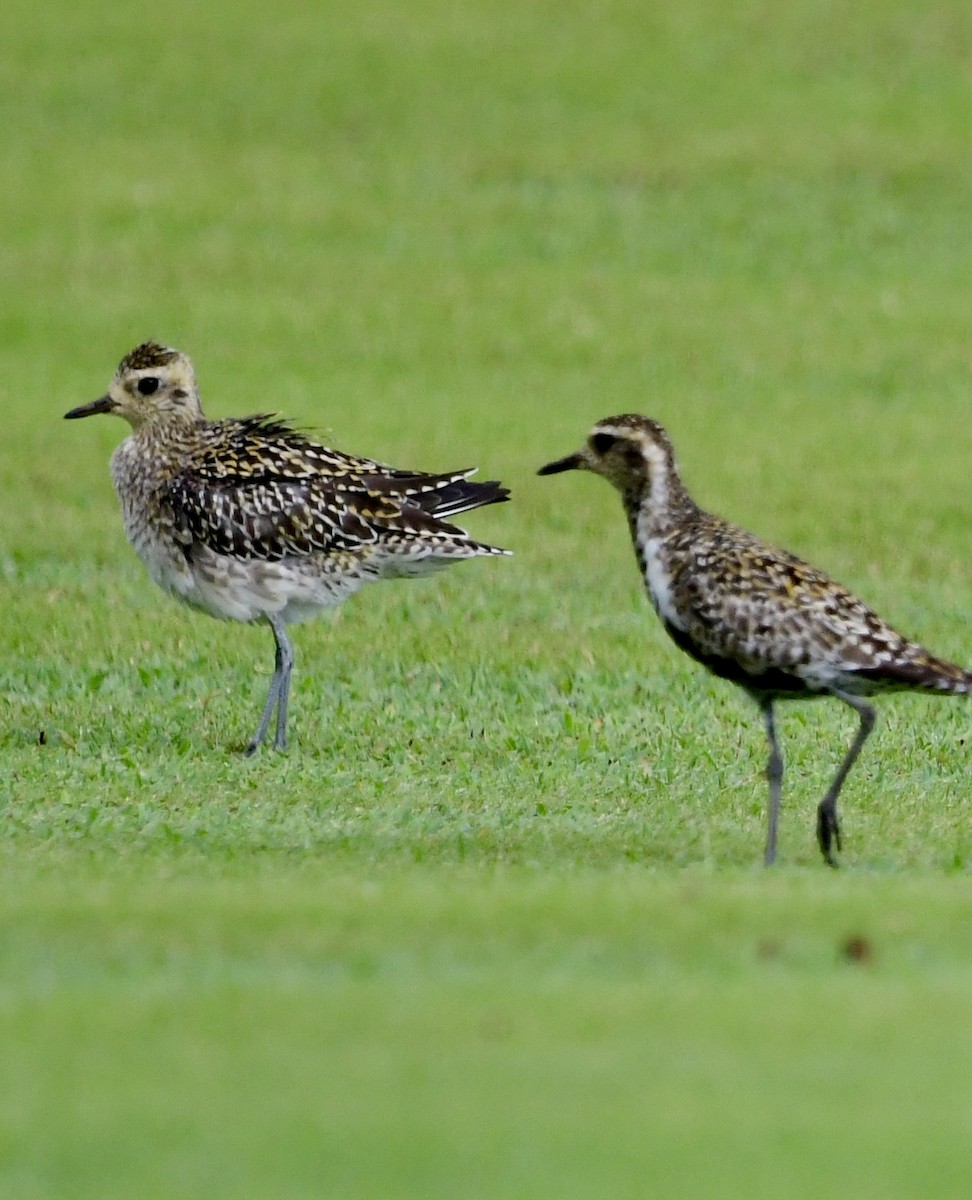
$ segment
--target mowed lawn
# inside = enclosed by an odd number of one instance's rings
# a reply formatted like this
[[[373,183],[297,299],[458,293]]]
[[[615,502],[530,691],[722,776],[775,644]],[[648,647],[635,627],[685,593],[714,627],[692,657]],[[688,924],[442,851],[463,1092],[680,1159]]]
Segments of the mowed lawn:
[[[786,707],[780,724],[787,764],[779,868],[764,873],[765,745],[753,706],[677,654],[644,600],[616,496],[592,477],[536,478],[536,467],[577,447],[596,418],[636,410],[664,421],[698,500],[823,565],[936,652],[970,664],[971,167],[968,154],[972,12],[961,0],[678,4],[364,0],[353,5],[7,2],[0,12],[0,280],[0,612],[0,1192],[5,1198],[396,1197],[965,1197],[972,1135],[972,800],[968,704],[918,697],[891,698],[843,796],[843,869],[827,870],[813,840],[814,809],[854,729],[840,704]],[[514,503],[470,514],[467,525],[516,557],[465,564],[436,579],[373,588],[295,634],[290,751],[242,760],[272,669],[272,636],[185,612],[155,590],[125,541],[106,463],[125,427],[109,417],[65,425],[63,412],[102,393],[121,354],[151,336],[192,354],[210,416],[280,411],[342,448],[426,470],[478,465],[512,487]]]

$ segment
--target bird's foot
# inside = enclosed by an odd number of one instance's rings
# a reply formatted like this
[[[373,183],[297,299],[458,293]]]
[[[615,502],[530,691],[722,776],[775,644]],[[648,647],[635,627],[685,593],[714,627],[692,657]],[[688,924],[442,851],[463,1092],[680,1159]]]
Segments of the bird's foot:
[[[265,731],[258,731],[257,733],[246,747],[244,751],[244,757],[253,757],[263,744],[266,739],[266,735]],[[285,733],[281,733],[278,729],[273,741],[273,748],[278,751],[285,751],[287,748],[287,738]]]

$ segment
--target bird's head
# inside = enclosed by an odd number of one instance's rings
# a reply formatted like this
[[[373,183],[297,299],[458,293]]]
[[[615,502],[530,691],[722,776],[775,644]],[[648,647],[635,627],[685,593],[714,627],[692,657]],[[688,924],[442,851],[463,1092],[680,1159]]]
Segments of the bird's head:
[[[601,420],[595,425],[583,446],[575,453],[549,463],[539,469],[538,474],[545,475],[576,469],[587,470],[604,477],[624,494],[642,494],[650,491],[653,481],[666,480],[675,470],[671,443],[663,427],[649,418],[632,413]]]
[[[124,417],[135,430],[157,419],[177,416],[198,419],[202,414],[193,366],[189,358],[179,351],[150,341],[137,346],[122,359],[106,394],[94,401],[71,410],[64,415],[69,420],[102,413],[113,413]]]

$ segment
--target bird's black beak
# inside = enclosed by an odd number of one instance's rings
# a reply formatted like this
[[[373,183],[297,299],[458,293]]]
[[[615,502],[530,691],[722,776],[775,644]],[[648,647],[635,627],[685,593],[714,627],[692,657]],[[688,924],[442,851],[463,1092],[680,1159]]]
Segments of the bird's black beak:
[[[65,419],[77,419],[92,415],[113,412],[111,397],[107,394],[94,401],[77,407],[64,414]]]
[[[553,461],[539,468],[537,474],[543,476],[581,468],[583,464],[582,455],[578,452],[561,459]]]

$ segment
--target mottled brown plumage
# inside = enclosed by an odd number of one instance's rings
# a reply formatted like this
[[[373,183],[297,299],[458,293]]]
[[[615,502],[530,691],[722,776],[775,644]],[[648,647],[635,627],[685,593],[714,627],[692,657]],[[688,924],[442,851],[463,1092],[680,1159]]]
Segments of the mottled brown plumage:
[[[211,421],[203,416],[192,363],[183,353],[148,341],[124,356],[106,396],[66,413],[68,419],[113,412],[128,420],[133,432],[115,450],[111,467],[128,537],[158,585],[188,604],[221,618],[245,621],[265,619],[274,631],[277,666],[250,753],[264,740],[274,708],[277,712],[275,746],[284,748],[292,653],[285,626],[344,600],[366,582],[384,578],[419,576],[464,558],[505,555],[509,552],[474,540],[450,520],[462,512],[508,499],[508,490],[495,481],[471,482],[472,468],[440,475],[397,469],[319,445],[271,414]]]
[[[857,710],[860,728],[818,810],[818,840],[825,860],[836,866],[832,847],[841,848],[836,798],[873,725],[876,714],[864,698],[886,691],[906,690],[972,695],[972,673],[932,655],[918,644],[900,635],[851,592],[806,562],[699,508],[681,482],[669,436],[656,421],[630,414],[599,421],[581,451],[541,468],[541,475],[582,468],[604,476],[620,490],[640,568],[653,604],[674,643],[714,673],[743,687],[761,707],[770,746],[770,797],[766,863],[774,861],[783,766],[776,738],[773,701],[834,695]]]

